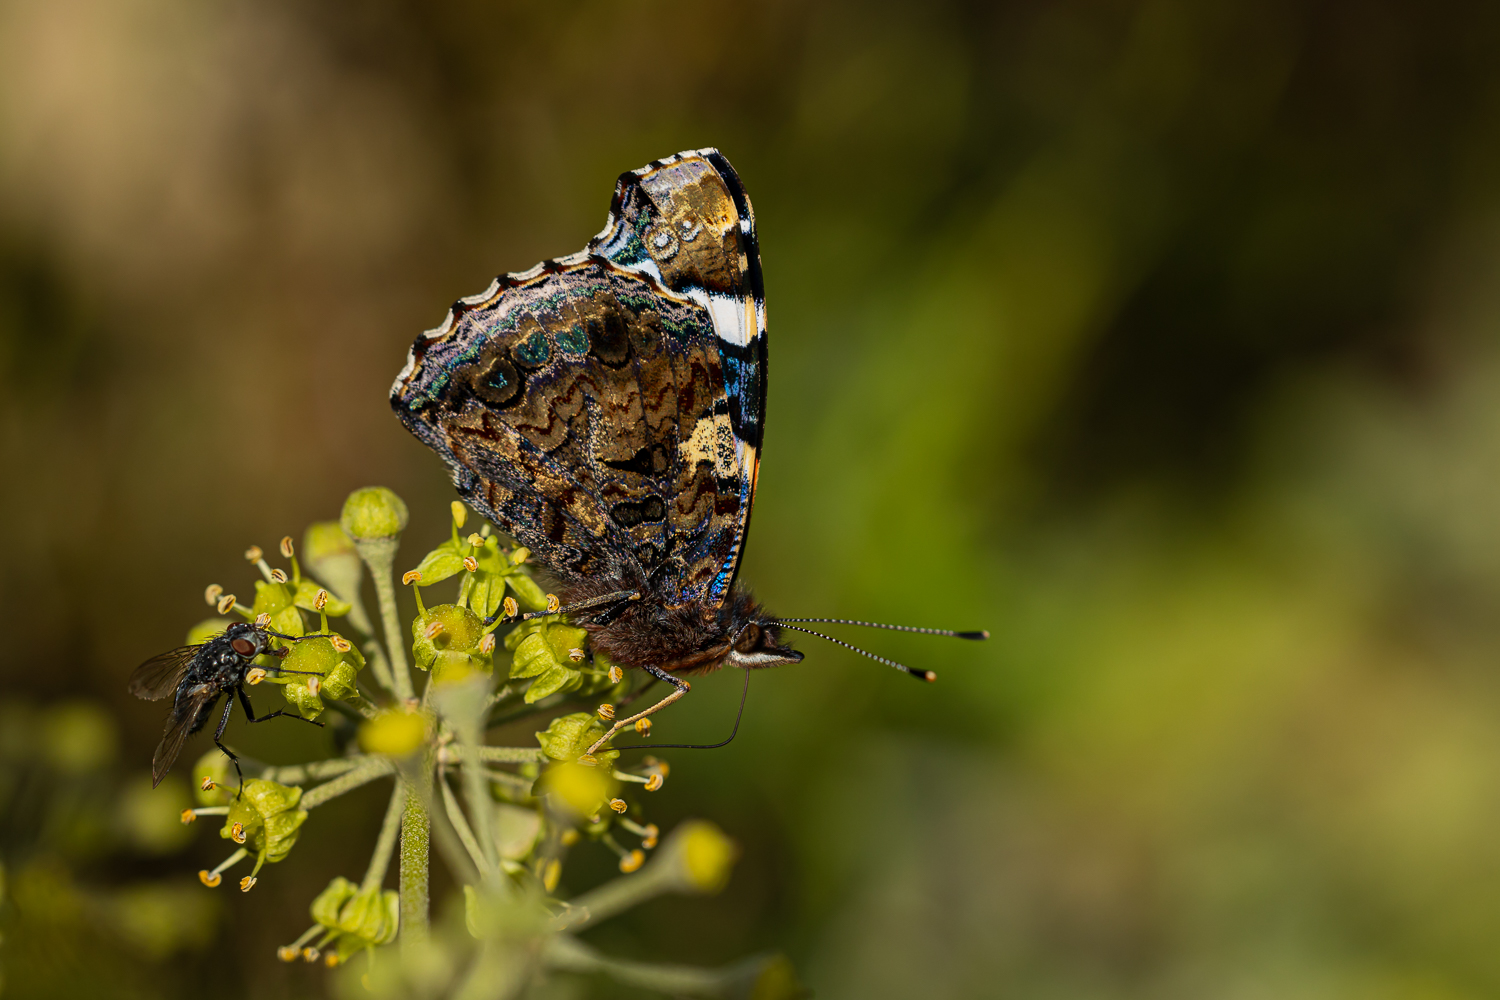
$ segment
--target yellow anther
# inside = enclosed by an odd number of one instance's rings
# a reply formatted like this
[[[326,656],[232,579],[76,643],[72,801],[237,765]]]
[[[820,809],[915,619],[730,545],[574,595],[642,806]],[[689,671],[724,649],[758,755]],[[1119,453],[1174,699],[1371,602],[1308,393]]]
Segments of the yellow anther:
[[[513,618],[517,616],[519,608],[517,603],[513,597],[506,596],[502,604],[502,608],[505,618]]]
[[[542,882],[545,889],[548,893],[554,892],[560,879],[561,869],[561,860],[553,858],[545,866],[542,873]]]
[[[242,892],[247,892],[257,883],[258,879],[252,876],[245,876],[240,881],[239,885]]]
[[[200,789],[203,791],[211,791],[215,789],[216,783],[211,776],[205,776],[200,783]]]
[[[519,566],[528,560],[531,554],[528,548],[522,547],[518,547],[512,552],[510,557],[513,564]]]
[[[430,640],[433,639],[444,631],[444,626],[442,622],[438,620],[434,620],[426,626],[423,632],[424,637]]]
[[[572,828],[565,829],[560,837],[561,843],[565,846],[571,846],[579,841],[580,835],[576,829]]]
[[[624,672],[618,665],[611,665],[608,672],[608,676],[611,683],[618,684],[624,677]]]
[[[298,948],[294,946],[282,946],[277,949],[277,957],[282,961],[288,963],[295,961],[299,957],[300,953]]]
[[[463,564],[466,570],[472,573],[478,571],[478,563],[476,558],[473,555],[464,557]]]
[[[267,675],[267,671],[259,667],[255,667],[246,673],[246,683],[253,686],[257,685],[263,681]]]
[[[329,639],[332,646],[339,652],[349,652],[352,648],[352,643],[345,638],[339,635],[334,635]]]
[[[634,724],[634,728],[637,733],[642,736],[648,736],[652,726],[650,718],[640,718]]]
[[[280,542],[280,552],[283,557],[289,559],[293,558],[295,550],[292,538],[289,536],[284,536]]]
[[[615,717],[616,713],[613,705],[605,703],[598,706],[597,711],[600,718],[607,721],[612,721]]]
[[[217,584],[211,584],[206,589],[204,594],[206,603],[211,606],[215,605],[224,592],[224,588]]]
[[[591,767],[597,765],[598,759],[590,753],[584,753],[577,758],[577,763],[584,766]]]
[[[585,658],[586,654],[582,648],[575,647],[568,650],[568,657],[573,662],[580,662]]]
[[[180,816],[181,822],[185,825],[190,824],[196,820],[197,816],[194,809],[190,808],[183,810]]]
[[[220,598],[216,607],[219,614],[227,614],[235,605],[237,601],[236,595],[228,594]]]
[[[421,581],[422,575],[420,571],[413,569],[403,574],[402,581],[403,585],[410,585]]]
[[[243,824],[239,822],[234,822],[231,827],[231,839],[238,844],[244,844],[247,839]]]
[[[466,540],[470,545],[476,548],[483,547],[485,540],[482,536],[477,533],[471,533]]]
[[[642,758],[642,764],[649,770],[653,770],[659,773],[664,777],[668,776],[670,771],[670,766],[666,761],[660,760],[651,755],[648,755]]]
[[[286,573],[279,568],[274,568],[271,573],[272,582],[278,584],[286,583],[288,578]]]
[[[339,957],[337,952],[328,952],[324,959],[324,963],[326,967],[331,968],[336,967],[339,963]]]
[[[310,963],[316,962],[320,956],[320,951],[314,947],[308,946],[301,949],[301,956],[305,962]]]
[[[450,508],[455,525],[459,528],[463,527],[467,517],[467,507],[460,501],[455,500],[451,502]]]
[[[645,860],[645,855],[643,851],[639,849],[634,849],[625,856],[621,858],[619,865],[620,871],[624,873],[631,873],[636,871],[641,868]]]
[[[620,798],[616,797],[609,800],[609,805],[612,810],[617,813],[623,813],[627,811],[628,805],[626,801]]]
[[[263,550],[258,546],[252,545],[244,553],[246,560],[252,563],[260,561],[263,557]]]
[[[307,690],[314,696],[320,695],[321,689],[321,678],[316,676],[310,676],[307,681]]]
[[[554,594],[546,594],[546,611],[549,613],[555,613],[559,611],[561,607],[561,603],[558,597]]]
[[[262,613],[255,618],[254,623],[257,627],[264,628],[269,626],[271,622],[271,615],[267,613]]]
[[[644,829],[642,845],[646,850],[654,849],[657,845],[660,831],[656,824],[648,824]]]
[[[657,772],[650,776],[644,786],[646,791],[651,792],[659,790],[664,785],[664,778],[661,772]]]
[[[210,888],[215,888],[222,882],[222,876],[218,873],[211,872],[207,870],[200,870],[198,875],[203,885]]]
[[[481,639],[478,647],[481,653],[487,654],[492,653],[496,645],[496,640],[493,633],[486,633]]]
[[[320,588],[317,592],[314,599],[314,609],[321,612],[325,609],[330,597],[329,592],[325,589]]]

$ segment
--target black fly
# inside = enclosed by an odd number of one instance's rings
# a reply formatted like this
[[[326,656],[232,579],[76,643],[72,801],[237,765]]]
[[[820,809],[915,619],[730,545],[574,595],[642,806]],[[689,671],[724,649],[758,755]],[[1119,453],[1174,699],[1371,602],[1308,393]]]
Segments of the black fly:
[[[320,726],[324,724],[281,709],[257,718],[243,686],[255,658],[263,653],[283,657],[287,651],[271,648],[271,638],[294,640],[301,638],[274,632],[257,623],[234,623],[221,634],[201,644],[180,647],[147,660],[134,671],[127,685],[130,693],[145,700],[158,700],[173,694],[174,700],[162,738],[153,757],[153,788],[161,782],[181,752],[187,737],[204,729],[220,696],[229,695],[213,737],[217,747],[233,761],[242,787],[243,777],[236,755],[220,742],[237,696],[249,721],[258,722],[284,715]]]

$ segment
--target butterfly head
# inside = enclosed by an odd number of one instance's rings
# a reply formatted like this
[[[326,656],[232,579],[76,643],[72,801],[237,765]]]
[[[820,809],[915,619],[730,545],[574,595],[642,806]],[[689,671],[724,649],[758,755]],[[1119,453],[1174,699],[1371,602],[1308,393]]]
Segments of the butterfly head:
[[[781,626],[755,604],[748,594],[740,591],[727,609],[729,650],[723,661],[725,665],[746,668],[761,668],[801,662],[805,655],[783,643]]]

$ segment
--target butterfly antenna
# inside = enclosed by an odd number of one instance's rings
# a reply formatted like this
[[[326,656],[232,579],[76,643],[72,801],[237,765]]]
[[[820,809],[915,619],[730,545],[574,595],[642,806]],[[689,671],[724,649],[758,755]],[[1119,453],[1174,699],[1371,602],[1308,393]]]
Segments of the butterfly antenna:
[[[750,670],[745,668],[745,680],[738,712],[736,718],[732,732],[726,739],[718,743],[703,745],[681,744],[642,744],[611,747],[616,750],[633,749],[710,749],[722,747],[734,740],[739,728],[747,698]]]
[[[782,622],[827,623],[844,624],[906,632],[953,637],[969,640],[986,640],[990,638],[988,630],[962,631],[906,626],[855,620],[828,618],[785,618],[777,621]]]
[[[904,672],[916,678],[930,682],[936,679],[935,672],[928,670],[919,670],[880,656],[831,636],[795,625],[787,624],[785,619],[778,619],[777,623],[794,630],[819,637],[865,656],[876,661]]]

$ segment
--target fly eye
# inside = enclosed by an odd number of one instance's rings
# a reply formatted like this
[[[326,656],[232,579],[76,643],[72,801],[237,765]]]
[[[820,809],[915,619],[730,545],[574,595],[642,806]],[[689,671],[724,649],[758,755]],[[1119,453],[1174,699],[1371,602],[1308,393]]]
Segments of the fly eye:
[[[748,653],[754,650],[759,646],[762,632],[759,626],[751,624],[742,631],[740,637],[735,644],[736,651],[743,653]]]
[[[256,645],[249,640],[242,638],[237,638],[231,641],[231,646],[234,652],[243,657],[248,657],[254,655],[256,651]]]

